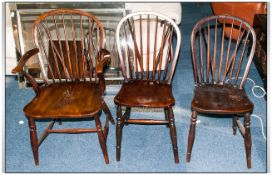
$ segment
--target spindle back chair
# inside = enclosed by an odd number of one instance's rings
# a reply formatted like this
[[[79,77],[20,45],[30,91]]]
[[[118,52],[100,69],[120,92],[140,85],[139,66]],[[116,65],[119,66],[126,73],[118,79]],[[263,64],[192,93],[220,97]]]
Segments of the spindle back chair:
[[[130,14],[123,18],[119,23],[116,30],[116,41],[120,62],[122,72],[124,79],[121,89],[115,97],[114,101],[117,106],[117,138],[116,157],[118,162],[120,160],[122,131],[124,124],[165,124],[170,127],[170,132],[174,155],[175,162],[179,163],[176,135],[176,131],[172,107],[175,102],[172,92],[172,88],[171,83],[177,61],[180,48],[180,44],[181,38],[179,29],[173,20],[163,15],[152,12],[139,12]],[[165,120],[141,119],[130,119],[130,112],[132,107],[164,108],[165,112]],[[125,114],[122,114],[122,106],[126,108]]]
[[[110,62],[110,53],[104,47],[104,31],[102,23],[93,15],[79,10],[69,9],[56,9],[44,13],[35,20],[32,28],[34,49],[27,52],[22,56],[17,65],[12,71],[12,73],[22,73],[26,79],[30,82],[36,94],[32,101],[24,107],[24,112],[29,121],[31,143],[34,156],[35,164],[39,165],[38,148],[49,133],[68,133],[72,134],[97,132],[100,144],[106,164],[109,162],[106,146],[106,142],[109,121],[114,122],[110,112],[102,97],[105,89],[105,84],[103,74],[103,67]],[[96,128],[84,128],[52,129],[55,122],[65,118],[69,119],[90,118],[94,118],[96,124]],[[35,79],[30,76],[24,69],[25,64],[30,58],[37,54],[41,70],[44,84],[39,86]],[[35,120],[51,119],[52,121],[43,133],[40,139],[38,140]],[[102,128],[99,116],[101,109],[105,112],[107,117],[104,128]],[[96,37],[90,37],[84,40],[84,37],[87,32],[91,33],[96,31]],[[93,45],[96,49],[94,51]]]
[[[223,115],[233,115],[233,134],[236,134],[236,128],[239,127],[245,140],[247,163],[247,167],[250,168],[251,164],[250,152],[251,148],[250,123],[250,114],[253,110],[254,106],[247,96],[244,89],[248,74],[255,50],[256,40],[255,30],[246,22],[236,17],[225,15],[221,15],[217,16],[212,16],[204,18],[195,25],[192,32],[191,39],[192,60],[195,84],[194,97],[192,101],[192,116],[191,125],[188,138],[187,161],[188,163],[190,160],[192,147],[194,140],[197,113],[201,113]],[[245,116],[244,128],[237,116]],[[228,25],[230,31],[229,36],[225,36],[225,30]],[[236,29],[237,37],[232,37],[233,31]]]

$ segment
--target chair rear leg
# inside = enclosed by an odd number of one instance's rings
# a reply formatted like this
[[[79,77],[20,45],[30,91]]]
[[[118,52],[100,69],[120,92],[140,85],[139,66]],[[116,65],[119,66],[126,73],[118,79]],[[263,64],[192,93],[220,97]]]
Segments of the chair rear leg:
[[[165,118],[166,121],[169,121],[168,114],[168,108],[164,108]],[[169,124],[167,124],[166,127],[169,128]]]
[[[35,120],[32,118],[28,118],[29,125],[30,131],[30,137],[31,143],[34,159],[35,165],[39,165],[38,147],[38,139],[37,135],[36,128]]]
[[[101,124],[98,114],[96,117],[95,115],[95,120],[98,136],[99,142],[103,153],[104,159],[107,165],[108,163],[109,165],[109,160],[107,151],[106,142],[103,131],[102,130]]]
[[[251,144],[252,144],[251,140],[250,125],[250,115],[248,112],[246,115],[245,113],[244,125],[245,129],[245,133],[244,140],[246,153],[247,167],[247,168],[251,168]]]
[[[120,161],[121,148],[122,132],[122,111],[121,106],[117,106],[117,119],[116,134],[116,160],[119,161]]]
[[[197,113],[196,111],[192,111],[191,123],[188,137],[187,153],[186,160],[186,162],[190,162],[191,154],[194,141],[195,137],[195,130],[197,117]]]
[[[237,127],[237,116],[236,115],[232,117],[233,125],[232,124],[233,131],[233,135],[236,135]]]
[[[107,117],[114,126],[115,122],[107,105],[103,99],[101,101],[102,106],[102,110],[103,110]]]
[[[130,118],[131,108],[130,107],[126,107],[126,110],[124,116],[125,118],[126,116],[125,120],[128,120]],[[129,123],[125,123],[126,127],[128,124]]]
[[[173,151],[174,155],[175,163],[179,163],[178,148],[177,144],[176,129],[175,125],[174,116],[173,112],[172,107],[169,107],[167,111],[168,111],[169,126],[170,128],[171,142],[172,140]]]

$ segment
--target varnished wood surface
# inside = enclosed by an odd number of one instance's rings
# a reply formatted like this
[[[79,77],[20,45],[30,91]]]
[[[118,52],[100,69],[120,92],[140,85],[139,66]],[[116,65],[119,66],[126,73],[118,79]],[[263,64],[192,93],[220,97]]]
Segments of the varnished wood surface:
[[[89,117],[95,114],[100,110],[101,106],[101,93],[97,84],[92,83],[76,82],[69,83],[62,82],[64,83],[53,84],[47,87],[43,87],[40,94],[35,97],[24,109],[26,116],[36,118],[70,118],[85,117]]]
[[[196,122],[198,113],[215,114],[218,116],[225,115],[232,115],[233,119],[232,124],[233,134],[236,134],[237,125],[244,136],[247,163],[247,167],[251,169],[251,147],[250,124],[250,114],[253,110],[254,106],[247,96],[244,88],[255,50],[256,44],[256,35],[254,29],[246,22],[239,18],[227,15],[219,15],[217,16],[211,16],[202,19],[194,26],[191,37],[192,58],[194,73],[195,85],[194,96],[191,104],[192,112],[191,124],[188,136],[188,144],[186,161],[190,162],[193,144],[195,138]],[[245,123],[243,127],[237,118],[237,115],[245,117]],[[229,36],[225,36],[225,30],[227,26],[229,30]],[[232,35],[235,29],[238,35],[233,39]],[[249,53],[245,54],[247,50]],[[244,64],[246,67],[242,68]]]
[[[110,53],[104,49],[104,31],[102,23],[91,14],[79,10],[67,9],[57,9],[44,13],[35,20],[32,30],[34,46],[35,48],[25,53],[21,58],[18,64],[12,71],[12,73],[22,73],[25,78],[30,82],[36,94],[30,103],[25,106],[23,110],[29,121],[30,135],[31,144],[35,163],[35,165],[39,165],[38,148],[49,133],[65,133],[72,134],[97,132],[106,165],[110,162],[107,154],[106,139],[108,131],[108,124],[110,120],[114,125],[114,121],[106,104],[102,98],[105,88],[105,84],[103,74],[103,67],[110,62]],[[76,119],[77,118],[95,117],[96,128],[76,128],[52,129],[56,119],[61,123],[61,118],[69,118]],[[41,69],[43,81],[43,86],[38,86],[37,82],[26,72],[23,69],[27,60],[37,53]],[[35,121],[39,119],[51,119],[52,121],[42,134],[40,140],[38,140]],[[100,109],[104,111],[107,117],[104,128],[102,128],[99,116]],[[95,42],[92,41],[94,28],[96,28],[95,38]],[[98,49],[94,53],[91,44]],[[90,34],[88,38],[84,38],[86,32]],[[84,22],[88,28],[83,29]],[[67,31],[67,27],[71,27],[71,31]],[[76,17],[79,22],[76,22]]]
[[[194,97],[192,101],[192,110],[197,111],[203,113],[229,114],[240,114],[250,112],[252,111],[254,106],[252,102],[250,101],[245,92],[245,90],[233,87],[234,86],[228,85],[230,86],[224,85],[210,85],[212,84],[208,85],[199,86],[195,88]]]
[[[175,101],[175,100],[172,93],[172,86],[168,84],[166,84],[160,83],[156,81],[140,80],[130,80],[132,81],[124,82],[120,90],[114,99],[114,102],[119,105],[122,105],[132,107],[166,107],[174,105]]]
[[[116,160],[120,162],[121,154],[122,130],[125,124],[136,124],[159,125],[163,124],[169,126],[171,140],[175,163],[179,163],[178,149],[174,116],[172,108],[175,102],[172,92],[172,77],[174,73],[180,47],[180,32],[174,21],[163,15],[151,12],[140,12],[127,15],[126,17],[122,18],[117,27],[116,34],[116,40],[120,62],[120,66],[125,80],[124,81],[120,90],[113,100],[117,106],[116,146]],[[131,107],[140,107],[165,108],[165,120],[158,120],[142,118],[134,119],[130,117]],[[176,47],[172,47],[172,43],[173,35],[176,35],[177,41]],[[126,111],[122,113],[122,106],[126,106]]]

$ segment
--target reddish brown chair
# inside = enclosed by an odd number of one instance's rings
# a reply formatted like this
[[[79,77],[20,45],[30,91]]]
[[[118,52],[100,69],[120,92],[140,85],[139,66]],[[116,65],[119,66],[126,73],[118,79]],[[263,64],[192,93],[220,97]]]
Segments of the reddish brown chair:
[[[36,94],[32,101],[23,108],[24,112],[29,122],[31,144],[34,156],[35,164],[39,165],[38,148],[49,133],[67,133],[72,134],[97,132],[99,140],[103,153],[105,161],[108,165],[109,162],[106,145],[106,140],[108,132],[108,125],[110,120],[114,125],[114,121],[108,108],[102,97],[105,90],[105,84],[103,76],[103,67],[110,61],[110,53],[104,49],[104,31],[103,26],[97,18],[90,14],[78,10],[66,9],[60,9],[47,12],[37,18],[32,28],[34,48],[23,55],[19,61],[18,65],[12,70],[12,73],[21,73],[32,86]],[[64,119],[80,119],[83,118],[94,118],[96,124],[96,128],[78,128],[52,129],[55,122]],[[42,74],[43,85],[39,86],[35,79],[30,76],[24,69],[25,63],[34,55],[38,56]],[[35,120],[50,119],[52,120],[38,141]],[[99,116],[101,109],[105,112],[107,117],[104,128],[102,128]],[[95,40],[95,46],[99,52],[95,53],[91,45],[92,40]],[[87,32],[94,33],[87,38],[87,42],[84,42],[84,37]]]
[[[121,89],[114,99],[114,101],[117,106],[117,124],[116,133],[117,139],[116,158],[118,162],[120,160],[122,129],[125,124],[165,124],[169,126],[173,148],[175,163],[179,162],[177,141],[176,136],[176,131],[172,107],[175,102],[172,92],[172,88],[171,84],[180,48],[180,31],[174,21],[163,15],[151,12],[139,12],[137,13],[129,14],[120,21],[117,27],[116,34],[116,41],[120,60],[121,68],[124,79]],[[130,112],[132,107],[159,108],[163,108],[165,112],[165,120],[143,119],[130,119]],[[176,46],[173,48],[172,41],[174,34],[176,37]],[[122,106],[126,108],[125,114],[122,114]]]
[[[191,106],[192,110],[192,116],[188,139],[188,144],[186,161],[190,162],[192,147],[194,142],[196,122],[198,113],[207,114],[214,114],[219,117],[222,116],[233,116],[233,133],[235,136],[237,127],[238,126],[244,138],[246,152],[247,166],[249,169],[251,166],[251,146],[250,123],[250,114],[253,110],[254,106],[247,96],[244,87],[253,57],[255,51],[256,39],[255,31],[253,29],[248,23],[236,17],[222,15],[207,17],[198,22],[193,29],[191,37],[191,44],[194,75],[195,84],[194,95]],[[228,38],[232,38],[232,32],[234,28],[238,31],[238,39],[234,42]],[[225,37],[225,29],[227,25],[230,29],[230,37]],[[244,117],[244,128],[242,125],[237,116]],[[244,53],[249,50],[249,54]],[[218,22],[223,20],[223,23]],[[230,23],[225,22],[230,20]]]

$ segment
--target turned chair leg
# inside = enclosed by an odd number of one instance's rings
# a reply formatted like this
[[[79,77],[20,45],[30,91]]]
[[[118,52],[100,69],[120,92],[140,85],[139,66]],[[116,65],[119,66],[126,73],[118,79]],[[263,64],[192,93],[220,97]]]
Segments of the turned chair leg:
[[[95,120],[98,136],[99,141],[103,154],[106,164],[109,164],[109,160],[107,151],[106,142],[103,131],[102,130],[101,123],[99,117],[100,116],[95,116]]]
[[[179,163],[178,149],[177,142],[176,129],[175,125],[174,116],[173,112],[172,107],[169,107],[167,111],[168,111],[169,126],[170,128],[171,142],[172,140],[173,151],[174,155],[175,163]]]
[[[247,167],[250,168],[251,168],[251,144],[252,144],[251,140],[250,125],[250,115],[248,112],[246,115],[245,113],[244,125],[245,129],[245,133],[244,140],[246,153]]]
[[[117,141],[116,145],[117,143],[116,150],[116,160],[119,161],[120,161],[121,148],[122,132],[122,111],[121,106],[117,106],[117,119],[116,134],[116,143]]]
[[[236,115],[232,117],[232,121],[233,123],[232,127],[233,131],[233,135],[236,135],[237,127],[237,116]]]
[[[192,115],[190,128],[189,132],[188,139],[187,151],[186,162],[190,162],[191,155],[192,149],[194,143],[195,135],[195,130],[197,118],[197,113],[196,111],[192,111]]]
[[[34,159],[35,165],[39,165],[38,147],[38,139],[37,135],[36,128],[35,120],[32,118],[28,118],[29,125],[30,131],[30,137],[31,143]]]
[[[123,115],[127,117],[126,118],[125,120],[128,120],[130,118],[131,108],[130,107],[126,107],[125,115]],[[126,127],[128,124],[129,123],[125,123]]]
[[[168,114],[168,108],[164,108],[165,118],[166,121],[169,121]],[[169,128],[169,124],[167,124],[166,127]]]

